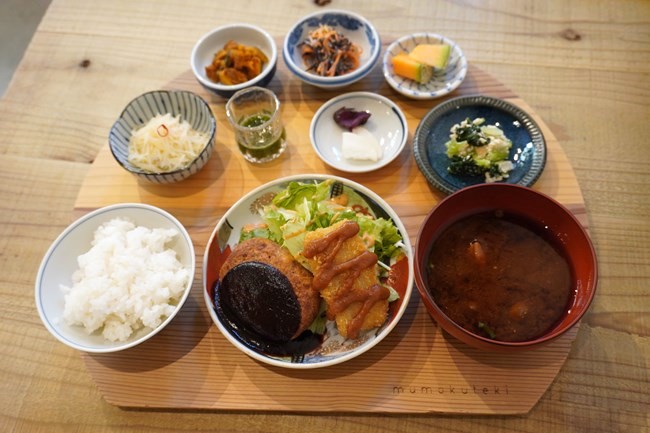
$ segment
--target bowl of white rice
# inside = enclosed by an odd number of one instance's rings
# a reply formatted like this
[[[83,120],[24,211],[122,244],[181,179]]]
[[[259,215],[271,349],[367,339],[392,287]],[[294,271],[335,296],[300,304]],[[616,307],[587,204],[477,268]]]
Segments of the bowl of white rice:
[[[182,224],[170,213],[151,205],[135,203],[123,203],[100,208],[81,217],[65,229],[50,246],[39,267],[35,285],[35,300],[39,315],[48,331],[61,342],[75,349],[95,353],[115,352],[138,345],[158,333],[173,320],[187,299],[193,283],[195,270],[195,254],[191,238]]]

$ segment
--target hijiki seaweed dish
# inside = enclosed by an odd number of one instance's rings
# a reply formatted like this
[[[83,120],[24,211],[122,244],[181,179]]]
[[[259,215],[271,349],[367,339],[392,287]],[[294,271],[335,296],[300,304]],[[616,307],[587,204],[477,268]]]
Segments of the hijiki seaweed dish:
[[[359,67],[362,49],[351,41],[345,36],[330,26],[322,25],[310,32],[307,38],[299,45],[306,70],[320,76],[329,77],[341,76],[349,73],[355,70]]]

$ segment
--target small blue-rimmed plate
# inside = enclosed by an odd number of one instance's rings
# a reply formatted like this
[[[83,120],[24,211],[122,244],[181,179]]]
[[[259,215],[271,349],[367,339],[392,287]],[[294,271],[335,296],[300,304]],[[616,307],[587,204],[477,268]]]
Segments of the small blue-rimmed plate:
[[[385,80],[394,89],[405,96],[415,99],[435,99],[450,93],[460,86],[467,74],[468,65],[467,60],[459,45],[450,39],[434,33],[414,33],[400,38],[389,45],[384,55],[382,68]],[[444,71],[436,72],[430,81],[420,84],[414,81],[395,74],[392,65],[392,59],[395,55],[411,52],[418,44],[448,44],[451,48],[448,63]]]
[[[350,92],[331,99],[321,106],[312,119],[310,130],[310,138],[313,148],[321,159],[333,168],[348,172],[367,172],[379,169],[393,161],[402,152],[408,137],[408,126],[402,110],[393,102],[389,99],[377,94],[368,92]],[[370,117],[364,126],[377,140],[382,149],[382,157],[377,161],[345,159],[342,152],[342,134],[347,130],[337,125],[333,118],[334,112],[343,107],[371,113]]]
[[[546,146],[544,137],[538,125],[528,114],[518,107],[502,99],[480,95],[455,98],[440,104],[426,114],[417,127],[414,138],[414,155],[418,166],[430,184],[448,194],[452,193],[467,186],[484,183],[483,177],[459,176],[448,173],[449,159],[446,154],[446,144],[449,140],[451,127],[467,118],[484,118],[486,124],[496,124],[512,142],[512,146],[509,157],[514,166],[508,177],[502,182],[526,186],[530,186],[541,176],[546,160]]]

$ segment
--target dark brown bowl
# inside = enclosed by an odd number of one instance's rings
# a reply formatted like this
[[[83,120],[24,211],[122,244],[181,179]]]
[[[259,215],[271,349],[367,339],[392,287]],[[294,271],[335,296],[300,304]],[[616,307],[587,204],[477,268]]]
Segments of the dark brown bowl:
[[[446,197],[426,217],[417,236],[415,252],[415,281],[419,292],[428,312],[445,331],[467,344],[480,349],[506,351],[512,351],[533,348],[557,338],[577,324],[590,305],[594,296],[597,284],[597,263],[595,251],[588,235],[580,223],[569,210],[551,197],[527,187],[510,184],[497,183],[477,185],[465,188]],[[562,248],[572,272],[574,294],[562,318],[546,333],[532,340],[516,342],[497,341],[468,331],[450,319],[435,302],[428,287],[427,264],[433,243],[443,230],[458,220],[475,214],[498,210],[514,215],[533,225],[543,228],[558,246]]]

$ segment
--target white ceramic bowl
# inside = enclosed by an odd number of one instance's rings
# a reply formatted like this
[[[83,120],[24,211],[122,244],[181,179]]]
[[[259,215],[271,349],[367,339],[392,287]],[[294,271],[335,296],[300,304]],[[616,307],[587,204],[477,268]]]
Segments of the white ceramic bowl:
[[[283,46],[283,57],[287,66],[292,73],[304,82],[324,89],[337,89],[353,83],[365,77],[372,69],[379,58],[381,50],[381,41],[375,28],[369,21],[360,15],[351,12],[338,10],[327,10],[317,12],[302,18],[293,25],[285,38]],[[347,74],[331,77],[323,77],[306,70],[303,62],[299,45],[306,39],[309,33],[324,24],[332,27],[362,49],[359,68]]]
[[[310,130],[310,138],[313,148],[321,159],[333,168],[348,172],[367,172],[379,169],[393,161],[402,152],[408,137],[408,125],[401,109],[389,99],[377,94],[368,92],[351,92],[333,98],[321,106],[312,119]],[[334,112],[343,107],[352,108],[358,111],[367,111],[372,114],[364,126],[378,141],[384,153],[378,161],[354,160],[344,158],[342,151],[342,133],[346,131],[337,124],[333,118]]]
[[[192,70],[197,81],[206,89],[220,96],[228,98],[237,91],[252,86],[266,86],[274,76],[276,69],[278,54],[276,43],[269,33],[259,27],[254,25],[238,23],[219,27],[202,36],[193,48],[190,61]],[[231,40],[245,45],[258,47],[270,60],[264,65],[261,73],[253,79],[237,85],[226,85],[214,82],[207,77],[205,67],[211,64],[215,53],[222,49],[224,45]]]
[[[203,285],[204,299],[211,318],[225,338],[239,350],[258,361],[278,367],[293,369],[311,369],[331,366],[353,359],[378,345],[396,326],[406,310],[412,291],[414,279],[412,250],[408,233],[395,211],[380,197],[368,188],[347,179],[328,175],[304,174],[277,179],[251,191],[234,204],[224,215],[213,230],[205,250],[203,261]],[[345,340],[338,333],[335,326],[329,326],[320,346],[311,352],[301,356],[277,356],[268,354],[250,345],[221,320],[215,309],[214,291],[219,279],[219,270],[234,247],[238,244],[242,227],[248,224],[259,224],[262,220],[258,212],[259,207],[293,181],[307,183],[319,183],[327,180],[331,180],[342,184],[344,193],[346,188],[350,188],[363,197],[371,211],[380,217],[392,220],[402,237],[404,257],[394,266],[398,267],[403,266],[404,272],[397,272],[394,288],[400,292],[400,298],[390,304],[388,317],[385,323],[377,329],[364,333],[354,340]]]
[[[192,241],[185,228],[174,216],[163,210],[150,205],[134,203],[112,205],[98,209],[83,216],[67,227],[50,246],[43,259],[39,268],[35,285],[35,300],[38,312],[43,323],[49,332],[61,342],[72,348],[86,352],[101,353],[120,351],[137,345],[151,338],[169,324],[182,307],[190,292],[195,271],[195,256]],[[175,228],[179,233],[171,244],[180,262],[189,269],[191,277],[173,312],[155,329],[143,328],[132,334],[130,338],[123,342],[112,342],[106,339],[98,332],[88,335],[82,327],[67,325],[63,319],[65,301],[61,285],[72,286],[72,273],[78,268],[77,257],[90,249],[95,230],[102,224],[116,217],[126,217],[132,220],[136,225],[151,228]]]
[[[401,37],[388,46],[384,55],[382,67],[384,78],[391,87],[405,96],[415,99],[435,99],[450,93],[460,86],[466,77],[468,66],[467,60],[459,45],[450,39],[434,33],[415,33]],[[436,72],[429,82],[420,84],[414,81],[397,75],[393,72],[392,59],[397,54],[410,52],[419,44],[447,44],[452,48],[446,69],[442,72]]]
[[[126,170],[138,177],[154,183],[164,184],[178,182],[191,176],[203,168],[211,156],[214,148],[216,132],[216,122],[213,114],[208,104],[200,97],[192,92],[158,90],[142,94],[129,102],[112,127],[109,133],[109,144],[111,152],[118,163]],[[172,171],[156,173],[147,172],[131,164],[128,160],[128,152],[129,144],[133,130],[140,128],[157,115],[169,113],[173,116],[180,115],[180,119],[189,123],[194,131],[207,134],[208,138],[203,149],[195,159],[186,167]]]

